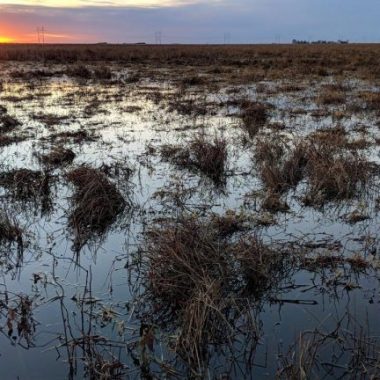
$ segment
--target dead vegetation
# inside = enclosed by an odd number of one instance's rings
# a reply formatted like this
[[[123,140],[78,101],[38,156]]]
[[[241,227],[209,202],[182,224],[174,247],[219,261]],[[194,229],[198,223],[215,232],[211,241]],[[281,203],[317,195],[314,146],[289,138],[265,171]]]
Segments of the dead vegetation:
[[[301,332],[291,350],[285,355],[281,357],[281,363],[276,378],[280,379],[289,380],[305,378],[313,380],[323,377],[355,379],[376,379],[380,370],[380,344],[378,336],[372,335],[369,331],[369,326],[359,324],[356,318],[351,315],[346,315],[334,323],[334,327],[329,331],[324,331],[321,327],[314,330]]]
[[[305,203],[309,205],[320,205],[328,201],[334,201],[348,199],[352,198],[359,193],[365,190],[371,179],[375,173],[374,167],[363,157],[356,153],[341,151],[335,152],[330,144],[311,144],[308,153],[307,178],[308,176],[308,191],[304,199]]]
[[[267,121],[269,116],[268,111],[268,106],[264,104],[247,100],[241,102],[240,108],[241,110],[240,117],[241,117],[245,127],[248,132],[250,137],[254,137],[258,132],[265,124]]]
[[[50,114],[45,114],[39,113],[41,114],[37,114],[33,115],[33,119],[38,121],[44,124],[49,127],[55,126],[60,124],[68,119],[68,116],[61,116]]]
[[[118,215],[124,210],[126,203],[124,199],[114,184],[110,182],[107,178],[101,171],[86,166],[82,166],[67,173],[67,178],[75,187],[75,191],[73,197],[74,208],[69,217],[69,224],[74,233],[74,249],[78,251],[87,243],[90,238],[96,234],[101,235],[114,223]]]
[[[20,125],[21,125],[19,121],[16,119],[7,114],[1,114],[0,112],[0,131],[1,133],[5,133],[13,131],[14,129]]]
[[[40,155],[40,159],[44,164],[54,166],[61,166],[63,165],[72,163],[75,157],[75,153],[70,149],[66,149],[62,146],[57,146],[59,147],[55,147],[47,154]]]
[[[346,100],[346,96],[344,92],[330,89],[323,89],[323,90],[317,99],[317,103],[324,105],[337,105],[344,104]]]
[[[266,292],[276,289],[288,268],[283,255],[268,248],[257,238],[253,237],[232,242],[225,238],[230,235],[231,222],[227,223],[228,235],[224,228],[220,229],[220,221],[203,222],[195,217],[184,216],[177,220],[170,221],[149,230],[144,254],[147,261],[146,275],[147,285],[147,296],[152,304],[157,324],[171,330],[178,328],[179,332],[175,342],[175,351],[201,376],[207,355],[207,349],[209,345],[225,344],[234,340],[236,332],[234,324],[245,319],[247,323],[245,333],[250,335],[254,341],[258,339],[256,326],[249,323],[249,301],[260,301]],[[228,220],[233,216],[226,216]]]
[[[15,135],[11,136],[7,135],[0,135],[0,147],[3,147],[19,143],[26,140],[27,138],[27,136],[21,135]]]
[[[289,189],[297,186],[304,176],[304,172],[307,162],[307,145],[303,142],[296,143],[294,146],[290,146],[285,141],[275,138],[267,138],[259,140],[256,144],[255,158],[259,166],[259,176],[268,190],[269,188],[272,198],[274,194],[281,194]]]
[[[380,111],[380,92],[364,92],[360,94],[360,97],[364,102],[365,109],[371,111],[376,111],[378,114]]]
[[[32,201],[41,200],[44,209],[50,208],[47,205],[51,203],[50,196],[50,183],[52,179],[51,175],[47,172],[38,171],[34,171],[27,169],[17,169],[10,171],[0,173],[0,186],[1,186],[9,190],[11,196],[20,201]]]
[[[2,210],[0,213],[0,245],[9,245],[16,244],[19,250],[22,250],[23,246],[23,231],[20,227],[16,222],[11,220],[9,216]]]
[[[255,157],[258,164],[259,175],[263,183],[268,190],[270,197],[264,201],[264,206],[268,209],[279,210],[284,207],[279,202],[280,195],[286,191],[297,186],[302,180],[306,180],[306,194],[303,201],[307,205],[320,206],[327,202],[350,199],[364,191],[371,181],[377,174],[376,165],[372,164],[362,155],[354,149],[352,143],[346,139],[345,131],[341,129],[336,129],[330,132],[317,132],[311,135],[304,141],[288,143],[280,139],[267,138],[258,141],[256,145]]]
[[[63,144],[66,143],[70,142],[78,144],[83,144],[83,143],[96,141],[99,137],[100,136],[96,135],[94,131],[81,129],[82,130],[72,131],[66,131],[51,135],[46,140],[54,141],[55,142],[57,141]]]
[[[374,79],[379,78],[379,70],[377,66],[379,54],[379,44],[354,44],[340,45],[336,44],[290,45],[200,45],[162,45],[158,46],[150,45],[146,46],[105,44],[93,45],[47,45],[44,50],[31,48],[30,45],[18,44],[7,44],[0,50],[0,60],[19,61],[43,61],[47,63],[61,63],[73,65],[75,69],[67,69],[80,78],[90,76],[83,68],[87,63],[105,65],[111,62],[119,62],[123,64],[132,64],[139,67],[146,65],[197,67],[204,67],[215,76],[227,76],[238,82],[255,82],[263,77],[267,78],[324,77],[331,75],[345,73],[349,76],[355,75],[359,77]]]
[[[204,134],[198,134],[189,143],[187,147],[175,146],[163,146],[161,150],[161,155],[164,159],[169,160],[179,166],[199,171],[207,176],[217,184],[223,184],[225,178],[225,174],[228,156],[226,140],[222,137],[215,136],[210,140],[207,139]]]

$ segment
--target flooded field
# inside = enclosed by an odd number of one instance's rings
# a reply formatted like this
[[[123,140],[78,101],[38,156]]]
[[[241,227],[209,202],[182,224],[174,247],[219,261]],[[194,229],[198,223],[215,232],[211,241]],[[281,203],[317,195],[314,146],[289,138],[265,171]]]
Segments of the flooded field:
[[[103,48],[67,47],[59,53],[51,47],[37,53],[24,47],[0,51],[0,353],[1,379],[147,379],[166,378],[235,379],[374,379],[380,376],[380,243],[379,238],[380,216],[379,172],[380,156],[380,47],[374,46],[355,47],[308,47],[306,52],[299,47],[254,47],[186,48],[164,47],[161,56],[153,47],[125,48],[125,56]]]

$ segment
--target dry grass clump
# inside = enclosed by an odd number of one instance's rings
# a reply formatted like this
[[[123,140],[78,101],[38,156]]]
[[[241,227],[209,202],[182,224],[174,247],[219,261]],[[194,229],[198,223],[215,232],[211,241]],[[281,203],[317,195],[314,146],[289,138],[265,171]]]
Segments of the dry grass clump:
[[[67,178],[75,187],[75,192],[73,197],[73,201],[75,206],[69,217],[69,225],[74,231],[75,237],[74,248],[79,251],[83,246],[91,237],[94,233],[103,234],[110,225],[113,224],[119,214],[124,210],[126,202],[114,184],[110,182],[104,174],[99,170],[84,166],[82,166],[67,173]]]
[[[33,119],[36,120],[37,120],[49,127],[50,127],[61,124],[64,121],[68,119],[68,116],[60,116],[52,114],[46,114],[41,113],[33,115]]]
[[[281,200],[281,194],[277,192],[271,191],[269,190],[266,195],[263,201],[262,205],[263,209],[272,212],[285,212],[289,210],[289,206],[288,205],[285,201]]]
[[[264,104],[257,102],[247,100],[243,100],[240,105],[241,110],[240,117],[241,117],[245,127],[251,137],[254,137],[258,132],[266,123],[269,117],[268,110],[268,106]]]
[[[346,96],[344,92],[335,90],[329,89],[324,88],[320,94],[317,99],[317,103],[324,105],[335,105],[344,104],[346,100]]]
[[[248,227],[247,224],[247,218],[243,214],[239,214],[232,210],[227,210],[225,215],[221,215],[215,214],[212,218],[212,225],[215,229],[220,237],[224,238],[232,235],[238,232],[246,231]]]
[[[236,332],[234,324],[238,319],[241,323],[250,308],[248,299],[260,300],[267,291],[276,287],[285,271],[284,258],[279,252],[275,253],[254,237],[236,242],[225,239],[226,232],[216,220],[205,221],[189,216],[183,216],[178,220],[165,222],[161,225],[150,229],[147,236],[145,258],[147,259],[146,276],[147,296],[155,311],[154,316],[161,325],[167,323],[166,328],[179,331],[175,346],[178,354],[190,365],[201,371],[209,345],[218,344],[226,344],[227,340],[233,341]],[[250,324],[246,333],[252,333],[257,330]]]
[[[102,66],[100,67],[96,67],[94,71],[94,76],[96,79],[103,80],[108,80],[112,79],[112,73],[111,69],[107,66]]]
[[[208,111],[207,104],[201,103],[198,99],[194,98],[185,99],[177,98],[177,97],[169,101],[168,106],[168,112],[176,112],[181,115],[186,116],[202,116],[206,115]]]
[[[189,144],[190,153],[189,157],[191,162],[191,165],[195,167],[205,174],[214,181],[218,183],[222,182],[225,173],[228,155],[227,150],[227,143],[224,138],[215,136],[212,141],[207,141],[203,134],[194,138]]]
[[[18,126],[21,125],[19,121],[16,119],[7,114],[3,114],[3,116],[0,112],[0,131],[1,133],[5,133],[9,132],[13,130]]]
[[[92,72],[86,65],[82,64],[77,64],[77,65],[70,67],[67,70],[67,75],[75,78],[84,79],[91,79],[93,74],[92,73]]]
[[[0,173],[0,186],[7,188],[16,199],[23,200],[34,200],[37,198],[45,197],[49,192],[49,186],[51,178],[48,172],[34,171],[27,169],[17,169],[7,172]]]
[[[380,92],[364,92],[360,94],[361,99],[365,102],[365,107],[367,110],[380,112]]]
[[[201,77],[194,75],[186,77],[181,81],[182,85],[187,86],[194,86],[201,85],[205,83],[205,79]]]
[[[280,194],[291,188],[296,187],[303,177],[305,168],[307,163],[307,145],[302,142],[298,142],[292,147],[280,140],[275,138],[263,139],[257,142],[255,156],[259,166],[259,174],[261,179],[265,185],[270,191],[272,200],[279,196],[274,197],[275,194]]]
[[[21,228],[16,223],[11,221],[8,215],[2,211],[0,213],[0,243],[1,245],[5,244],[9,244],[16,243],[20,250],[23,246],[23,232]]]
[[[333,201],[352,198],[361,190],[363,190],[370,180],[374,173],[374,167],[365,158],[354,152],[347,152],[343,150],[334,151],[333,147],[329,144],[317,144],[309,144],[308,155],[307,173],[308,181],[308,191],[304,200],[307,205],[320,205],[328,201]]]
[[[161,150],[161,154],[164,159],[169,160],[182,167],[186,167],[201,172],[207,176],[217,184],[223,184],[225,177],[225,173],[228,156],[226,140],[222,137],[215,136],[212,141],[208,141],[204,135],[202,134],[196,136],[189,142],[188,147],[172,146],[164,145]]]
[[[42,155],[40,157],[41,161],[45,164],[54,166],[58,166],[66,164],[72,163],[75,157],[75,153],[70,149],[66,149],[61,146],[60,146],[53,148],[48,154]]]
[[[352,198],[367,186],[376,173],[375,165],[370,163],[365,157],[357,152],[358,147],[356,142],[350,142],[344,129],[339,127],[329,130],[318,131],[312,134],[304,141],[297,142],[292,145],[286,144],[278,139],[263,139],[257,142],[255,156],[258,166],[260,178],[268,190],[268,196],[264,201],[263,207],[269,210],[286,210],[280,199],[282,193],[297,186],[301,180],[306,179],[306,194],[304,201],[306,205],[320,206],[326,202]]]
[[[309,136],[309,140],[315,141],[319,144],[324,145],[328,145],[335,151],[339,149],[346,149],[350,150],[355,151],[359,149],[366,149],[371,145],[370,141],[369,141],[364,138],[357,139],[355,140],[351,140],[347,131],[343,126],[338,125],[331,128],[321,128],[314,132]]]
[[[50,139],[56,141],[57,139],[62,142],[72,141],[73,142],[78,144],[95,141],[98,137],[94,132],[85,130],[80,130],[76,131],[67,131],[61,132],[57,134],[52,135]]]
[[[15,135],[17,136],[0,135],[0,147],[8,146],[14,144],[24,141],[28,138],[25,136],[19,135],[21,136]]]

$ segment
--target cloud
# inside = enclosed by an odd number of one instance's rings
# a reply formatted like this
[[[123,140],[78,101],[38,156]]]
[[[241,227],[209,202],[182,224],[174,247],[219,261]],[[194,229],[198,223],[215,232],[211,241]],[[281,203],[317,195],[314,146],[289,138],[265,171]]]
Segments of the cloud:
[[[208,1],[202,0],[166,1],[149,0],[152,5],[153,1],[162,5],[152,7],[142,6],[142,1],[98,0],[97,4],[111,2],[113,6],[94,6],[95,0],[81,0],[81,4],[92,4],[76,8],[17,5],[0,5],[0,36],[14,37],[19,41],[36,41],[34,34],[37,26],[43,25],[51,36],[47,36],[48,42],[96,42],[103,41],[119,43],[143,41],[149,43],[155,41],[155,33],[161,30],[163,43],[223,43],[225,34],[229,34],[231,43],[268,43],[276,41],[286,42],[294,39],[348,39],[352,41],[380,41],[377,16],[380,12],[380,0],[366,0],[366,6],[359,0],[222,0]],[[115,6],[116,2],[124,6]]]
[[[127,7],[146,8],[173,7],[183,6],[205,2],[204,0],[6,0],[4,1],[0,1],[0,5],[10,6],[14,5],[18,6],[35,7],[65,8],[101,7],[110,7],[129,8]],[[219,0],[210,0],[207,2],[216,2]]]

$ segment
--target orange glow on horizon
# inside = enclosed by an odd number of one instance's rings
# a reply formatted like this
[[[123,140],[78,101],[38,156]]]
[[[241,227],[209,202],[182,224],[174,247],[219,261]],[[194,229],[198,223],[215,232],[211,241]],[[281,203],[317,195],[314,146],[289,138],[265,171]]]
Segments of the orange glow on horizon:
[[[0,44],[9,43],[15,42],[15,40],[14,39],[10,37],[2,36],[0,34]]]

